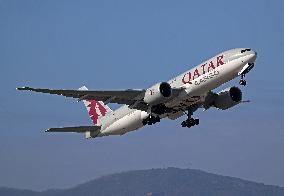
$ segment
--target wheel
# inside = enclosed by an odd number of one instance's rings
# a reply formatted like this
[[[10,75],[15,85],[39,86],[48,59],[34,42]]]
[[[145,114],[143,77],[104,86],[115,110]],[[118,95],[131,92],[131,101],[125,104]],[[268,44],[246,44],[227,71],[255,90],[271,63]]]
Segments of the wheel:
[[[182,127],[187,127],[187,125],[186,121],[183,121],[181,124]]]
[[[192,125],[193,124],[187,123],[187,128],[190,128]]]
[[[239,84],[245,86],[246,85],[246,81],[244,80],[240,80]]]
[[[195,124],[195,119],[191,118],[189,121],[190,126],[194,126]]]
[[[199,119],[195,119],[194,121],[195,125],[199,125]]]
[[[199,125],[199,119],[189,118],[191,119],[188,119],[182,122],[181,125],[183,127],[188,127],[189,128],[196,125]]]

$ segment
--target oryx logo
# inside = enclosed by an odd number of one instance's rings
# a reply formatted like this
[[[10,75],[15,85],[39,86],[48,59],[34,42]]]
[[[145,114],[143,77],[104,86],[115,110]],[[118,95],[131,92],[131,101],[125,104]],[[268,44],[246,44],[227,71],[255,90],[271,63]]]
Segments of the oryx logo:
[[[88,100],[88,104],[87,106],[89,109],[89,115],[92,120],[94,124],[97,124],[99,118],[105,116],[107,112],[107,111],[102,102],[94,100]]]

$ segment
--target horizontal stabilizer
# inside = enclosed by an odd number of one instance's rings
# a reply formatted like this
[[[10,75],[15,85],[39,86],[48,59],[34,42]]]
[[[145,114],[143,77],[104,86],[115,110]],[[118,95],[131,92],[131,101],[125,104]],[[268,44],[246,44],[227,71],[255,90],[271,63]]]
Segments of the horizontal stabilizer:
[[[75,132],[79,133],[92,132],[100,131],[101,126],[79,126],[75,127],[69,127],[53,128],[49,128],[49,129],[45,131],[47,132]]]

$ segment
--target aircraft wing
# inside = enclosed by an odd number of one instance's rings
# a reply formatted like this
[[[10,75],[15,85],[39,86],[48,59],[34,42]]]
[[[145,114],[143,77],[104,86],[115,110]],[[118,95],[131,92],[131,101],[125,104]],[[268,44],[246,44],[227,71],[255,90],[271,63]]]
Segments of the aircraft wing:
[[[32,91],[36,92],[52,94],[65,96],[66,97],[78,98],[80,100],[93,100],[102,101],[106,103],[110,103],[125,104],[130,105],[135,103],[136,101],[141,100],[141,96],[138,95],[143,95],[144,92],[145,94],[145,90],[133,90],[109,91],[99,91],[79,90],[54,89],[32,88],[30,87],[22,87],[16,89],[19,90]]]
[[[99,131],[101,127],[99,126],[78,126],[76,127],[69,127],[53,128],[49,128],[49,129],[45,131],[48,132],[72,132],[83,133],[88,131],[92,132]]]

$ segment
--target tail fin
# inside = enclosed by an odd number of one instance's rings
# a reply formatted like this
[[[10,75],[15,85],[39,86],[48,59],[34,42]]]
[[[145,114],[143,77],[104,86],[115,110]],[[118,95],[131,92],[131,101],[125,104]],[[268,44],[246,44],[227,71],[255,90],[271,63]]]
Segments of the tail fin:
[[[85,107],[86,107],[90,117],[93,122],[94,125],[98,125],[102,124],[100,122],[101,118],[105,117],[107,115],[113,111],[106,105],[101,101],[91,100],[83,100]],[[88,90],[86,86],[82,86],[79,90]]]

